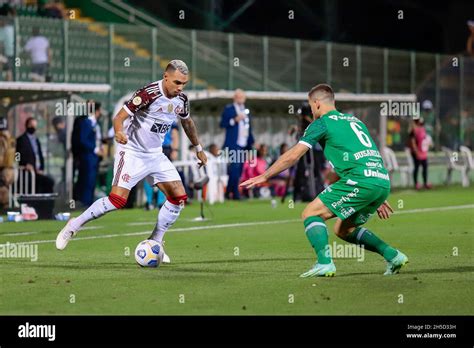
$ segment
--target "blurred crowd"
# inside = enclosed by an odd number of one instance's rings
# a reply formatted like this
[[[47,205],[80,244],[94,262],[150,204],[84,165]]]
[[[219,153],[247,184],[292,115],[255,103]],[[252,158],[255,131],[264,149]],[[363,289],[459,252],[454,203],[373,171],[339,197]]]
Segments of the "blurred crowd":
[[[13,69],[16,63],[14,46],[15,44],[15,38],[13,21],[17,13],[17,9],[26,6],[36,9],[31,15],[35,15],[52,18],[65,19],[68,17],[66,8],[63,2],[58,0],[48,1],[42,1],[12,1],[4,2],[0,7],[0,72],[3,72],[3,80],[8,81],[13,81]],[[42,35],[39,27],[33,27],[30,36],[27,38],[23,47],[21,47],[21,52],[17,55],[19,60],[27,58],[31,61],[31,67],[30,80],[40,82],[51,81],[49,70],[52,60],[52,51],[49,40],[46,36]]]
[[[327,186],[326,177],[331,168],[325,158],[321,147],[317,146],[307,153],[292,167],[279,174],[264,185],[248,190],[240,188],[239,183],[261,174],[292,146],[297,142],[313,119],[309,105],[303,102],[296,115],[293,125],[286,130],[286,141],[276,144],[262,142],[261,134],[253,134],[252,125],[255,121],[243,90],[237,88],[232,102],[224,106],[220,119],[220,127],[225,136],[223,143],[212,143],[205,147],[209,163],[202,171],[195,168],[196,157],[192,146],[182,153],[179,124],[174,124],[164,138],[163,151],[168,158],[175,163],[189,197],[203,199],[213,203],[228,199],[237,200],[253,198],[290,198],[296,201],[310,201]],[[74,118],[69,141],[65,116],[53,116],[51,106],[48,111],[45,103],[34,103],[17,106],[15,113],[14,138],[8,131],[5,118],[0,117],[0,207],[8,205],[8,188],[14,181],[13,169],[16,162],[22,170],[22,182],[29,182],[25,190],[30,192],[34,181],[36,194],[57,192],[66,196],[66,165],[72,166],[73,196],[77,207],[90,205],[98,196],[109,194],[113,167],[113,130],[100,102],[89,100],[86,114]],[[400,128],[398,132],[403,133],[404,148],[409,150],[414,169],[410,173],[415,189],[431,188],[429,177],[429,151],[433,147],[436,125],[433,121],[433,104],[425,99],[420,116],[410,118],[409,127]],[[141,186],[132,190],[129,206],[133,205],[138,194],[143,193],[146,209],[152,209],[164,203],[165,197],[158,189],[145,182]],[[388,123],[388,137],[392,127]],[[466,116],[465,120],[473,120]]]

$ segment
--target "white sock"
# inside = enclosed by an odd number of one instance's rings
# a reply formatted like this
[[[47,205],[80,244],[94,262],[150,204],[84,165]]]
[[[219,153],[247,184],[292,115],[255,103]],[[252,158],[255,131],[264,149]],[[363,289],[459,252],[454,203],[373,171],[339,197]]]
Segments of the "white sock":
[[[182,209],[182,205],[176,205],[171,203],[167,200],[163,205],[160,210],[158,216],[158,221],[155,226],[153,231],[149,239],[152,239],[161,243],[163,240],[164,235],[168,229],[172,226],[179,216]]]
[[[97,200],[85,211],[79,216],[73,220],[70,224],[71,229],[75,231],[79,230],[82,226],[91,220],[96,219],[100,217],[110,211],[118,209],[110,202],[109,197],[104,197]]]

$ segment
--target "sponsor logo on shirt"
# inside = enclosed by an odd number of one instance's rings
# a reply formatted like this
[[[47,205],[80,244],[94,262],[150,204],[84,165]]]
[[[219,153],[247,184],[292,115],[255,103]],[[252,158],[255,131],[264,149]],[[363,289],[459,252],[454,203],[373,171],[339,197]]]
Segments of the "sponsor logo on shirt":
[[[382,168],[382,164],[379,162],[367,162],[366,165],[367,167],[376,168]]]
[[[367,177],[375,177],[386,180],[390,180],[389,175],[385,173],[382,173],[378,171],[369,169],[364,169],[364,175]]]
[[[343,120],[359,122],[361,121],[356,117],[352,115],[348,115],[340,114],[338,115],[332,115],[328,116],[329,118],[337,121],[338,120]]]
[[[350,216],[354,213],[355,213],[355,209],[352,207],[350,207],[346,209],[345,208],[341,208],[340,210],[341,216],[342,214],[344,218],[346,218]]]
[[[374,157],[381,158],[379,151],[375,150],[364,150],[354,153],[354,157],[357,161],[358,160],[361,158],[372,156]]]
[[[355,198],[359,192],[359,190],[358,188],[354,188],[351,192],[343,196],[337,201],[331,203],[332,207],[335,208],[336,208],[345,202],[351,201],[351,198]]]

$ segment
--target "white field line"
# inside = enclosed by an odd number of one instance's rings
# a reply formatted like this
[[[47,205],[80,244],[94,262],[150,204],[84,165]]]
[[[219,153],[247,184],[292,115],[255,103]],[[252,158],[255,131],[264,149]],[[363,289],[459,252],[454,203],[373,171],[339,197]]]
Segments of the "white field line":
[[[41,231],[37,231],[33,232],[18,232],[14,233],[0,234],[0,237],[7,236],[19,236],[37,234],[43,232]],[[105,226],[87,226],[81,229],[82,230],[90,230],[103,228]]]
[[[474,204],[468,204],[470,205],[449,206],[443,207],[423,208],[407,210],[398,210],[393,213],[395,214],[411,214],[423,212],[443,211],[452,210],[463,209],[467,209],[474,208]],[[147,225],[156,224],[156,219],[155,221],[141,222],[128,223],[127,226],[134,226]],[[290,220],[293,221],[300,221],[298,220]],[[286,219],[282,221],[286,222]]]
[[[467,204],[469,205],[449,206],[443,207],[423,208],[407,210],[403,210],[395,211],[396,214],[410,214],[424,212],[429,212],[446,211],[451,210],[466,209],[470,209],[474,208],[474,204]]]
[[[166,233],[175,232],[181,232],[201,230],[206,230],[224,228],[241,227],[250,226],[267,225],[287,223],[300,222],[300,219],[289,219],[285,220],[279,220],[269,221],[253,222],[239,223],[215,225],[178,228],[171,229]],[[474,204],[470,204],[468,205],[450,206],[442,207],[424,208],[407,210],[395,211],[394,215],[433,212],[464,209],[474,209]],[[152,232],[148,230],[146,231],[116,234],[108,234],[95,236],[77,237],[73,241],[82,240],[103,239],[108,238],[122,237],[142,235],[146,235]],[[33,244],[52,243],[56,240],[39,240],[35,241],[19,242],[15,244]]]
[[[17,236],[30,235],[40,233],[40,232],[36,231],[38,232],[23,232],[9,233],[0,235],[0,236],[4,237],[2,236]]]

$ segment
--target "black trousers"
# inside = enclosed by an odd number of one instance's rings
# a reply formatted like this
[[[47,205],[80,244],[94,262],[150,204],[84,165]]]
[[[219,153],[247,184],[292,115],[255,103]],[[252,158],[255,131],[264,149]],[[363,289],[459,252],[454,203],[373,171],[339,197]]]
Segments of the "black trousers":
[[[422,170],[423,182],[425,186],[427,183],[427,178],[428,164],[427,159],[423,160],[420,160],[416,158],[415,154],[411,153],[414,161],[414,170],[413,174],[414,184],[417,185],[418,181],[418,173],[420,165],[422,166]]]

